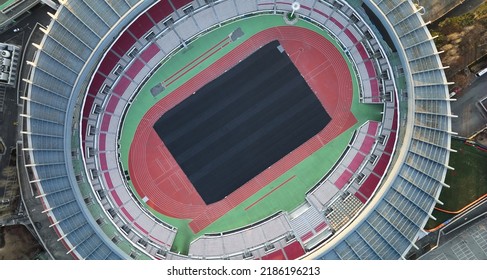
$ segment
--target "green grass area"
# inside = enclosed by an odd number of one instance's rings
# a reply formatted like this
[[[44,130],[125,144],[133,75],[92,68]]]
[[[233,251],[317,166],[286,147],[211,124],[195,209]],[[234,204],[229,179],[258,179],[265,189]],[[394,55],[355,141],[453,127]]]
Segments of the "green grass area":
[[[2,10],[6,8],[15,2],[17,1],[15,0],[0,0],[0,10]]]
[[[359,103],[359,93],[358,82],[354,77],[353,82],[353,94],[352,111],[358,121],[355,125],[268,185],[263,188],[199,233],[194,234],[189,227],[190,220],[175,219],[153,211],[158,218],[178,228],[178,232],[174,241],[172,251],[187,254],[190,242],[205,233],[226,231],[245,226],[265,218],[279,211],[291,211],[304,202],[306,192],[311,188],[326,174],[339,158],[348,144],[355,130],[368,120],[381,120],[382,105],[367,105]],[[124,166],[128,168],[128,156],[131,143],[140,120],[143,116],[154,104],[190,79],[195,75],[229,52],[239,44],[253,35],[261,31],[272,27],[285,25],[281,15],[266,15],[249,18],[226,25],[211,32],[192,42],[187,50],[182,50],[164,63],[162,67],[156,71],[141,90],[128,111],[125,121],[121,139],[121,161]],[[151,88],[167,78],[220,41],[239,26],[246,35],[214,55],[171,85],[161,94],[155,98],[149,92]],[[339,45],[330,38],[326,32],[307,22],[301,20],[295,25],[315,31],[330,40],[341,51]],[[263,199],[261,198],[291,177],[294,178]],[[343,52],[342,53],[352,73],[353,68],[351,63]],[[245,209],[255,203],[255,205],[245,211]],[[144,204],[139,196],[139,203]]]
[[[451,153],[449,165],[456,169],[448,171],[445,181],[452,188],[443,188],[442,192],[439,199],[444,203],[440,208],[451,211],[456,211],[461,209],[481,196],[487,193],[487,153],[465,144],[460,140],[452,139],[452,149],[457,150],[457,153]],[[452,217],[453,215],[434,210],[433,214],[437,219],[437,221],[429,220],[426,226],[427,229],[433,228]]]

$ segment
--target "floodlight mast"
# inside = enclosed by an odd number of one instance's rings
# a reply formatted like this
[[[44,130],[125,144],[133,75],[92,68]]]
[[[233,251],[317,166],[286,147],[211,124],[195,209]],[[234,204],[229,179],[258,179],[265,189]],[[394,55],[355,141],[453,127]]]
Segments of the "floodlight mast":
[[[291,6],[292,8],[291,19],[294,15],[294,13],[300,9],[300,3],[298,1],[294,1],[296,2],[293,2]]]

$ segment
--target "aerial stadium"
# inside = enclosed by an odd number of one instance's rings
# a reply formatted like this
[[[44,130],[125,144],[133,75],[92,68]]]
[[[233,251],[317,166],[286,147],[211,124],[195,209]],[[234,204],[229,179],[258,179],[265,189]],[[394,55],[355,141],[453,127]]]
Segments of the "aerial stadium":
[[[19,170],[32,199],[24,198],[30,218],[45,248],[54,259],[195,259],[210,260],[251,259],[274,260],[297,259],[403,259],[421,234],[443,188],[450,154],[451,117],[448,85],[436,47],[421,14],[424,8],[409,0],[312,0],[290,1],[260,0],[167,0],[153,1],[131,0],[63,0],[46,27],[28,78],[29,89],[23,101],[21,149],[25,168]]]

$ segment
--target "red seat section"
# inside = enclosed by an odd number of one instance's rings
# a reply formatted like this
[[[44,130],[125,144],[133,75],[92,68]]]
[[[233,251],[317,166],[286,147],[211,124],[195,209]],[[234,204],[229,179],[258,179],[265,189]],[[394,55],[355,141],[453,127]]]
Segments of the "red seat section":
[[[111,178],[109,173],[108,172],[104,174],[105,180],[107,184],[108,189],[110,190],[114,188]]]
[[[116,191],[114,190],[113,189],[110,193],[118,206],[121,206],[123,204]],[[130,216],[130,214],[126,211],[124,207],[121,208],[121,209],[126,215]]]
[[[371,121],[370,123],[369,121],[369,125],[368,129],[367,134],[372,135],[374,135],[375,136],[377,132],[379,124],[380,123],[376,122]]]
[[[125,208],[126,207],[121,207],[123,208],[120,208],[130,222],[134,221],[134,219],[130,214]],[[113,195],[113,192],[112,193]]]
[[[359,167],[362,163],[365,157],[365,155],[359,153],[358,152],[352,161],[349,165],[348,167],[351,171],[356,172]]]
[[[370,60],[366,61],[364,63],[366,67],[368,74],[368,78],[374,78],[376,77],[375,70],[373,64]]]
[[[360,148],[360,151],[363,153],[368,154],[371,150],[374,143],[375,139],[374,137],[366,136]]]
[[[374,172],[375,173],[382,176],[384,173],[390,158],[390,156],[386,154],[382,154],[375,167],[373,170]]]
[[[364,181],[362,185],[359,189],[359,192],[363,194],[366,198],[370,198],[370,197],[374,191],[377,187],[380,180],[380,178],[372,174],[370,174],[368,178]]]
[[[94,101],[95,97],[89,94],[88,94],[85,101],[83,111],[82,128],[81,126],[82,132],[82,140],[84,141],[87,131],[87,125],[88,121],[87,120],[91,111]]]
[[[106,148],[106,134],[100,134],[99,137],[99,149],[100,151],[104,151]]]
[[[371,87],[371,93],[373,98],[372,99],[373,102],[380,102],[380,100],[379,96],[380,96],[378,80],[374,79],[370,81]]]
[[[177,9],[178,9],[192,2],[192,0],[170,0],[175,7]]]
[[[88,121],[87,119],[82,119],[82,136],[83,146],[83,150],[85,150],[85,144],[84,140],[86,136]]]
[[[136,222],[134,222],[134,225],[145,234],[147,235],[149,232],[141,226]]]
[[[322,230],[327,227],[327,224],[324,222],[321,223],[314,228],[315,232],[317,232],[317,233],[321,231]]]
[[[101,170],[104,171],[108,169],[107,161],[106,156],[106,154],[105,153],[101,153],[100,152],[99,157],[101,168]]]
[[[107,132],[108,130],[111,118],[111,115],[107,115],[105,114],[103,118],[101,127],[101,131],[103,131]]]
[[[158,23],[168,16],[174,12],[172,7],[169,2],[169,1],[165,0],[161,0],[163,1],[160,1],[148,10],[147,13],[156,23]]]
[[[393,122],[392,125],[391,130],[395,131],[397,130],[398,122],[398,115],[397,110],[398,109],[394,110],[393,118]],[[396,107],[396,104],[395,105]]]
[[[98,69],[98,73],[99,72],[107,76],[108,76],[120,59],[114,52],[108,51],[105,56]]]
[[[116,107],[119,101],[120,100],[118,96],[114,95],[113,94],[110,98],[110,99],[107,106],[106,111],[110,113],[114,113]]]
[[[153,43],[145,50],[141,53],[140,57],[143,61],[148,62],[160,51],[160,48],[154,43]]]
[[[352,176],[352,173],[347,170],[345,170],[340,177],[336,180],[335,185],[336,187],[340,189],[343,188],[348,181]]]
[[[392,153],[394,147],[394,143],[396,134],[395,132],[391,132],[390,134],[385,148],[384,151],[390,154]]]
[[[305,241],[312,237],[314,235],[312,231],[310,231],[308,232],[302,236],[301,237],[302,240]]]
[[[135,77],[140,71],[143,68],[144,64],[141,60],[138,59],[137,58],[126,72],[127,76],[128,76],[132,79],[136,78]]]
[[[150,19],[147,14],[143,14],[138,18],[129,26],[128,31],[129,31],[135,36],[140,39],[141,37],[147,33],[149,29],[151,29],[154,25],[154,24]]]
[[[335,25],[341,29],[343,29],[344,26],[337,20],[335,18],[331,17],[330,19]]]
[[[282,250],[278,250],[262,257],[262,260],[285,260],[286,258]]]
[[[296,241],[283,248],[285,253],[286,253],[287,259],[291,260],[296,259],[304,255],[305,253],[304,249],[298,241]]]
[[[358,192],[355,193],[355,197],[357,197],[364,205],[367,201],[367,200],[363,195]]]
[[[133,45],[135,44],[136,40],[129,32],[124,32],[117,40],[112,47],[112,50],[120,56],[124,56]]]
[[[353,44],[356,44],[358,41],[349,29],[347,29],[346,28],[345,33],[349,38],[351,40]]]
[[[114,93],[120,96],[123,95],[123,94],[127,88],[130,84],[131,82],[128,78],[124,77],[122,77],[113,90]]]
[[[88,94],[85,101],[83,111],[83,117],[88,118],[94,102],[95,97],[93,95],[89,94]]]
[[[97,94],[100,90],[102,85],[105,80],[105,77],[98,73],[97,72],[94,76],[92,81],[91,82],[88,92],[89,93],[96,96]]]
[[[358,44],[356,47],[362,58],[364,60],[368,59],[368,55],[367,52],[362,44]]]

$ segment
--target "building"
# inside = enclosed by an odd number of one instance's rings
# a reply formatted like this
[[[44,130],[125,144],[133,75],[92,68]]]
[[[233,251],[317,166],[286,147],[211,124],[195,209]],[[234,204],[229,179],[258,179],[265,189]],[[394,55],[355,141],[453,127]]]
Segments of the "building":
[[[20,53],[20,49],[18,46],[7,44],[0,43],[0,83],[11,87],[15,86],[17,78],[17,71]]]
[[[306,193],[305,202],[297,209],[271,215],[256,223],[231,231],[205,235],[192,241],[187,254],[170,251],[179,229],[160,219],[143,207],[146,197],[140,202],[126,185],[132,176],[120,163],[120,128],[124,121],[126,105],[134,101],[134,95],[161,62],[189,46],[197,38],[230,22],[240,22],[264,15],[281,16],[291,10],[292,1],[191,1],[183,0],[137,1],[66,0],[62,2],[45,33],[30,74],[28,96],[24,97],[24,108],[22,126],[23,173],[28,182],[23,187],[24,200],[33,222],[48,251],[56,258],[97,259],[203,259],[288,258],[341,259],[403,259],[423,229],[444,186],[450,150],[451,119],[448,86],[438,52],[416,5],[408,0],[376,1],[303,0],[298,15],[307,24],[316,26],[329,36],[346,59],[354,63],[352,74],[359,83],[361,103],[379,104],[382,108],[380,121],[367,122],[355,131],[346,150],[328,174]],[[246,234],[254,236],[251,243],[233,242]],[[51,238],[54,230],[59,239]],[[229,248],[226,244],[238,244]]]

